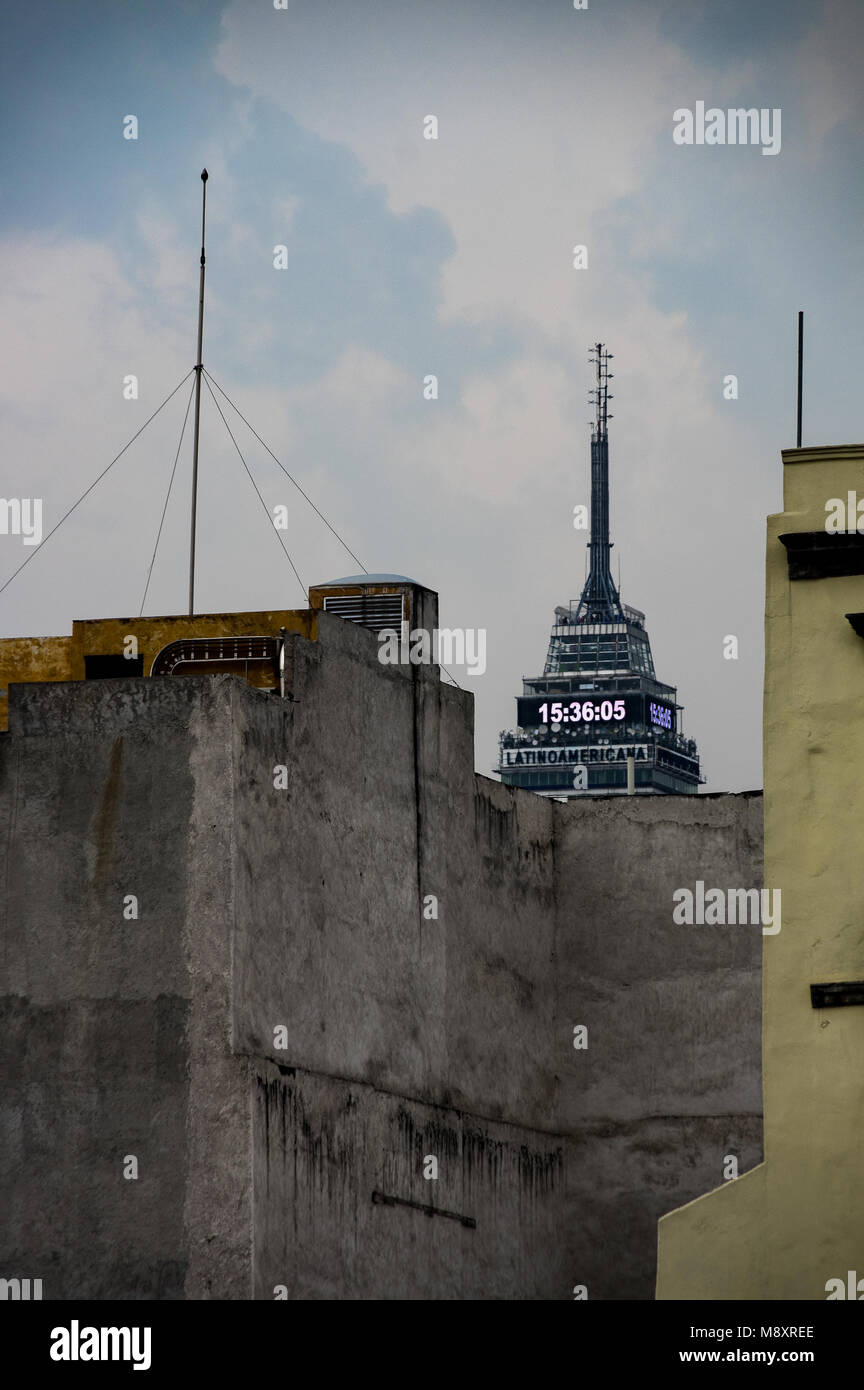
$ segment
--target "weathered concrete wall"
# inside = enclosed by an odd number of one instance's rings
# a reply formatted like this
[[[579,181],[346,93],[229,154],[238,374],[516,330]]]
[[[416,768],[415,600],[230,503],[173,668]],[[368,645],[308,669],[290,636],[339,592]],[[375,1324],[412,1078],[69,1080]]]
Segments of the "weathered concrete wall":
[[[250,1289],[250,1237],[248,1217],[248,1099],[245,1063],[229,1052],[231,787],[227,689],[217,683],[133,680],[12,687],[13,733],[0,738],[0,830],[4,853],[2,1028],[2,1266],[43,1277],[45,1298],[245,1297]],[[124,1158],[138,1158],[138,1181],[123,1179]],[[127,896],[138,897],[138,920],[123,916]]]
[[[363,1086],[264,1065],[258,1074],[254,1125],[256,1297],[271,1299],[280,1285],[291,1299],[556,1299],[567,1280],[566,1257],[557,1227],[563,1190],[563,1148],[560,1138],[482,1121],[457,1111],[423,1105]],[[423,1160],[435,1155],[440,1173],[434,1182],[423,1178]],[[435,1216],[420,1209],[434,1203]]]
[[[516,1123],[554,1129],[554,883],[551,871],[552,807],[538,797],[524,796],[512,814],[519,848],[501,844],[495,815],[473,777],[471,698],[414,668],[381,667],[372,635],[324,615],[320,620],[324,640],[314,644],[295,638],[293,701],[260,707],[239,684],[235,694],[237,865],[235,1043],[237,1050],[285,1062],[287,1050],[274,1050],[274,1028],[287,1027],[290,1065],[366,1082],[374,1087]],[[422,902],[432,892],[438,897],[438,920],[424,920]],[[288,788],[274,789],[273,768],[280,763],[288,768]],[[501,790],[481,779],[493,797]]]
[[[556,957],[561,1021],[562,1129],[571,1136],[568,1158],[568,1233],[573,1282],[587,1284],[590,1298],[650,1298],[655,1274],[657,1222],[674,1201],[682,1204],[723,1181],[726,1155],[735,1156],[741,1174],[761,1161],[760,1006],[762,937],[759,925],[711,926],[673,923],[673,892],[702,880],[706,886],[761,888],[761,794],[581,799],[560,807],[556,845],[558,929]],[[572,1048],[572,1026],[588,1026],[588,1049]]]
[[[0,801],[10,862],[4,995],[18,1028],[9,1058],[16,1075],[4,1116],[17,1216],[0,1248],[0,1273],[45,1278],[45,1297],[272,1297],[276,1284],[303,1298],[567,1298],[578,1282],[594,1297],[652,1297],[656,1217],[721,1179],[723,1154],[738,1153],[742,1170],[759,1160],[759,929],[673,927],[671,889],[704,880],[726,886],[759,886],[760,797],[591,799],[563,806],[473,774],[473,700],[421,668],[380,666],[372,634],[321,613],[317,642],[291,636],[286,671],[291,700],[263,694],[228,676],[12,688],[12,733],[0,738]],[[56,1038],[85,1000],[96,1031],[47,1053],[32,1036]],[[373,1190],[473,1217],[477,1226],[371,1200]],[[138,1154],[140,1181],[122,1181],[124,1153]],[[139,895],[140,920],[123,921],[123,896]],[[127,1012],[139,1043],[112,1040]],[[588,1025],[589,1049],[573,1050],[573,1026]],[[424,1155],[438,1157],[439,1179],[423,1180]],[[438,919],[423,917],[426,895],[437,895]],[[276,767],[287,767],[287,786],[273,785]],[[41,1119],[48,1104],[57,1134]]]
[[[760,925],[680,925],[673,922],[674,892],[702,881],[707,886],[761,888],[761,794],[611,798],[572,802],[562,809],[557,840],[557,901],[560,924],[556,970],[562,1002],[573,1023],[589,1026],[589,1049],[564,1048],[568,1081],[564,1119],[571,1130],[584,1120],[604,1119],[627,1123],[646,1117],[761,1114],[760,1075],[752,1063],[760,1048],[760,969],[762,939]]]

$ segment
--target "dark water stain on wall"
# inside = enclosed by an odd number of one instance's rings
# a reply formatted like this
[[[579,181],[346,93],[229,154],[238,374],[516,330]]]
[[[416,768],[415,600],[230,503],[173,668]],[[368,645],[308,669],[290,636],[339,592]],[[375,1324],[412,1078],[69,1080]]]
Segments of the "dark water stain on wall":
[[[474,799],[475,817],[475,827],[479,843],[486,845],[494,855],[502,854],[513,845],[515,827],[515,811],[513,804],[503,811],[496,808],[488,797],[480,793],[475,793]]]
[[[110,861],[112,841],[117,812],[124,743],[123,735],[119,734],[114,739],[111,750],[108,769],[101,800],[94,827],[94,835],[96,846],[96,860],[92,885],[93,890],[97,895],[103,891]]]

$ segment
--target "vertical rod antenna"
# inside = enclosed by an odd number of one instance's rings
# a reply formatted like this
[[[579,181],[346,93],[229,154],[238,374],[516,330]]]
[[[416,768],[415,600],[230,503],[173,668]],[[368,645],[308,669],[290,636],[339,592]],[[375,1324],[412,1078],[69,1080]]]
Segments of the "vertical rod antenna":
[[[798,347],[797,380],[797,447],[802,448],[802,415],[803,393],[803,311],[798,312]]]
[[[196,531],[199,441],[201,379],[203,364],[202,360],[205,260],[206,183],[209,176],[206,168],[201,172],[202,186],[202,222],[197,350],[193,447],[193,464],[189,580],[189,616],[194,616],[194,598]]]

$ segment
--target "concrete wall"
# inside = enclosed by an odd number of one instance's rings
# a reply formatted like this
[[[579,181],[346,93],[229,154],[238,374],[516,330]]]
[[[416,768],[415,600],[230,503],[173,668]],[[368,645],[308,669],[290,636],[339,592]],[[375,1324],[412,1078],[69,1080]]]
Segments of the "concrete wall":
[[[505,842],[482,788],[498,796],[498,786],[473,777],[471,699],[416,668],[379,666],[372,634],[322,614],[319,644],[293,639],[293,702],[257,704],[235,687],[237,940],[234,1034],[237,1051],[284,1061],[273,1047],[274,1027],[287,1026],[290,1064],[368,1083],[380,1089],[536,1127],[554,1128],[554,883],[552,873],[552,807],[538,797],[520,797]],[[422,903],[430,893],[438,897],[438,920],[424,920]],[[288,767],[288,788],[273,789],[273,767]]]
[[[513,1126],[496,1124],[455,1110],[429,1106],[369,1087],[265,1065],[258,1071],[253,1136],[255,1188],[255,1296],[271,1299],[280,1287],[291,1299],[555,1299],[563,1296],[569,1271],[558,1225],[563,1194],[564,1151],[559,1139]],[[423,1164],[428,1155],[438,1158],[438,1180],[424,1180]]]
[[[2,1111],[8,1150],[2,1185],[17,1214],[3,1224],[0,1275],[44,1278],[46,1297],[269,1297],[278,1284],[299,1298],[570,1298],[573,1284],[587,1284],[589,1297],[652,1297],[656,1217],[719,1179],[724,1153],[738,1152],[742,1169],[759,1160],[759,929],[674,927],[671,892],[700,878],[727,886],[759,886],[760,797],[592,799],[560,805],[473,774],[473,700],[423,668],[380,666],[372,634],[320,613],[317,642],[290,636],[285,702],[226,676],[12,687],[11,732],[0,738],[0,809],[9,880],[2,994],[19,1031],[2,1035],[13,1077]],[[122,1180],[122,1155],[139,1156],[139,1182]],[[139,895],[140,920],[123,921],[123,896]],[[419,1210],[412,1201],[473,1218],[477,1225]],[[589,1049],[573,1050],[573,1026],[588,1024]],[[438,1158],[438,1181],[422,1178],[424,1156]],[[438,897],[438,918],[423,917],[428,894]]]
[[[655,1274],[657,1220],[674,1201],[685,1202],[722,1181],[727,1154],[735,1157],[742,1173],[761,1159],[760,1008],[759,925],[719,926],[677,925],[672,920],[673,892],[701,880],[708,886],[761,887],[761,795],[736,795],[581,799],[562,806],[556,847],[558,926],[556,957],[563,1080],[561,1127],[569,1134],[567,1226],[574,1280],[588,1285],[589,1297],[650,1298]],[[575,1023],[588,1026],[588,1050],[574,1050],[568,1037]]]
[[[2,1264],[9,1268],[34,1268],[48,1298],[181,1298],[186,1293],[244,1296],[249,1290],[236,1271],[249,1261],[248,1189],[246,1065],[229,1051],[232,794],[225,692],[218,684],[131,681],[12,687],[13,733],[0,738],[0,828],[4,849],[2,1028]],[[125,1157],[138,1160],[138,1181],[123,1179]],[[124,918],[124,900],[138,897],[138,920]]]

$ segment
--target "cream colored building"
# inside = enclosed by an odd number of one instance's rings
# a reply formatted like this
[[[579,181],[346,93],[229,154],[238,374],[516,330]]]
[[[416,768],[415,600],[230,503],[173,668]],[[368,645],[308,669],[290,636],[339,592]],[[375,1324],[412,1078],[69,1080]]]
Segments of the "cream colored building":
[[[864,445],[783,451],[783,513],[768,518],[764,714],[765,887],[782,890],[782,930],[763,937],[764,1162],[753,1170],[660,1219],[657,1299],[804,1299],[864,1296],[864,535],[857,532],[859,498],[864,532]],[[825,528],[843,502],[847,533],[834,535]]]

